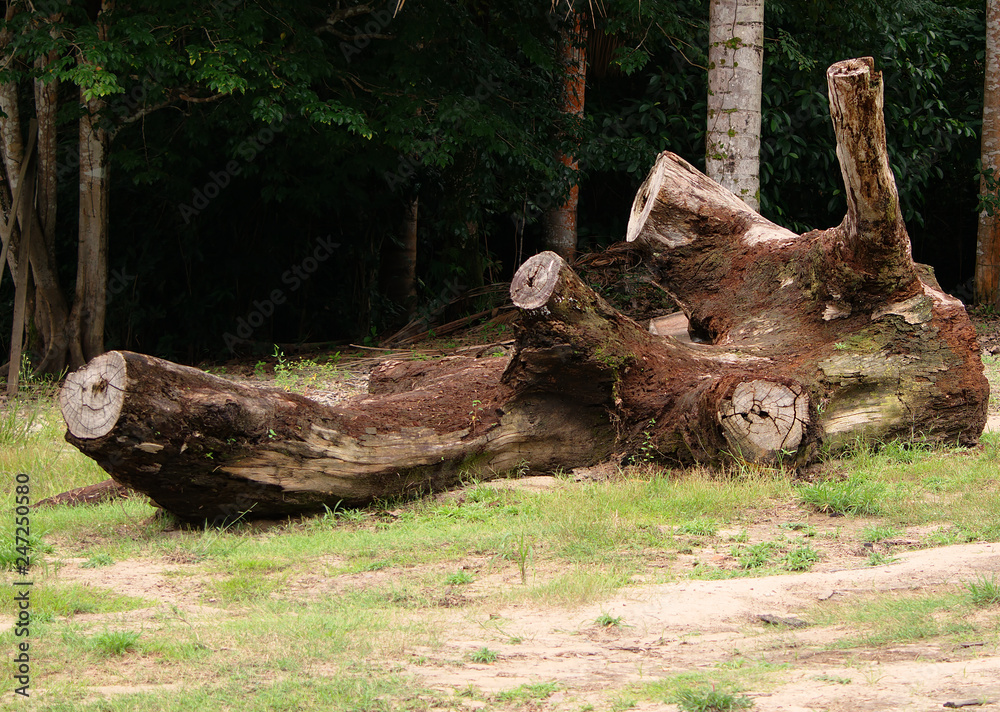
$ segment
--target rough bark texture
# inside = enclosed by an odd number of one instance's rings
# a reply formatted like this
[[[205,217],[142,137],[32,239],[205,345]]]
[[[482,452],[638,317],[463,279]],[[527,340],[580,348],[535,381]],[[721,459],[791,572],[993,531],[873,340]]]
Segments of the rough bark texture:
[[[508,362],[505,358],[459,359],[442,364],[418,363],[387,367],[372,376],[372,394],[330,408],[295,394],[234,383],[190,368],[130,352],[108,352],[68,377],[59,397],[68,428],[67,440],[94,459],[117,481],[149,495],[158,504],[184,518],[218,520],[240,516],[276,516],[321,510],[325,506],[366,504],[377,498],[424,493],[456,485],[463,476],[490,476],[516,468],[553,469],[571,458],[595,463],[608,451],[594,435],[604,413],[581,412],[576,404],[549,394],[528,395],[510,403],[510,388],[499,378]]]
[[[329,408],[295,394],[243,385],[153,358],[125,352],[108,352],[68,378],[60,396],[70,442],[98,461],[117,481],[149,495],[162,506],[188,519],[223,519],[239,515],[273,516],[445,488],[465,477],[489,478],[510,470],[543,471],[632,456],[681,463],[742,460],[805,464],[825,446],[840,447],[858,438],[920,437],[939,442],[974,444],[983,428],[989,392],[972,327],[961,303],[940,291],[929,269],[913,264],[887,162],[880,113],[881,80],[866,59],[835,64],[828,73],[836,133],[848,194],[848,214],[840,226],[799,236],[772,224],[674,154],[663,153],[635,199],[628,235],[687,314],[656,321],[652,332],[611,308],[553,251],[536,255],[522,265],[511,283],[511,297],[522,318],[514,354],[508,358],[466,358],[385,364],[373,374],[369,393]],[[684,341],[663,334],[687,320],[692,338]]]
[[[85,113],[79,118],[80,170],[80,196],[77,277],[73,316],[84,357],[89,360],[104,352],[104,331],[106,303],[108,243],[108,212],[110,185],[108,158],[110,139],[107,129],[100,124],[105,101],[96,98],[83,103]]]
[[[759,208],[759,169],[763,51],[764,0],[712,0],[710,4],[707,132],[706,137],[706,174],[735,194],[755,210]]]
[[[36,368],[36,373],[60,373],[68,359],[74,368],[83,365],[84,359],[78,340],[72,338],[67,305],[60,286],[55,263],[54,242],[54,226],[56,200],[55,183],[57,178],[55,121],[57,94],[57,81],[43,85],[36,81],[35,112],[38,118],[38,151],[39,189],[31,211],[19,212],[17,223],[11,230],[12,249],[7,254],[12,272],[16,270],[17,250],[21,232],[31,219],[46,238],[32,240],[30,254],[31,274],[35,289],[35,323],[44,344],[44,356]],[[0,110],[5,116],[0,117],[0,142],[8,187],[12,195],[17,190],[19,173],[24,159],[24,149],[18,88],[15,82],[0,84]],[[11,39],[9,31],[0,32],[0,50],[10,62],[8,46]],[[4,19],[10,21],[18,9],[9,2]],[[39,61],[39,72],[46,72],[47,63]]]
[[[992,208],[982,210],[979,216],[975,276],[975,302],[1000,308],[1000,205],[996,187],[1000,177],[1000,0],[986,0],[986,42],[982,137],[981,142],[981,170],[983,175],[980,186],[981,195]]]
[[[670,290],[689,318],[693,340],[767,358],[766,370],[781,373],[811,396],[811,439],[833,445],[863,434],[876,438],[921,434],[940,441],[974,443],[985,423],[988,392],[973,329],[961,303],[941,291],[929,269],[913,264],[886,153],[881,110],[881,76],[873,71],[871,58],[840,62],[827,71],[832,111],[848,199],[848,212],[841,226],[798,236],[771,223],[739,203],[677,156],[664,152],[637,196],[627,238],[642,247],[661,284]]]
[[[586,79],[586,31],[584,27],[584,16],[580,13],[575,13],[572,20],[574,26],[562,29],[560,36],[559,60],[564,76],[560,110],[573,122],[582,119],[584,110]],[[571,261],[575,254],[577,243],[577,214],[579,199],[579,183],[574,181],[566,201],[561,205],[545,212],[545,247]],[[557,158],[575,174],[578,169],[578,163],[574,155],[561,152]]]
[[[128,497],[134,493],[127,487],[116,482],[112,478],[95,484],[73,489],[38,501],[34,506],[56,506],[60,505],[67,506],[91,505]]]

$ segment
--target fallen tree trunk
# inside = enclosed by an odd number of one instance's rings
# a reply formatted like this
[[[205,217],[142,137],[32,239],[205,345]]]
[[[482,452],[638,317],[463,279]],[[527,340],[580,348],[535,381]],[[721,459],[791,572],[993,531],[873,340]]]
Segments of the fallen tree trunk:
[[[635,199],[628,235],[686,314],[693,343],[653,334],[607,305],[554,252],[537,255],[520,267],[511,285],[512,302],[522,311],[520,332],[511,358],[462,358],[385,364],[372,375],[369,393],[328,407],[294,394],[233,382],[147,356],[118,351],[103,355],[69,377],[60,395],[70,442],[95,459],[115,478],[184,518],[201,519],[282,515],[443,489],[467,477],[485,479],[510,471],[548,471],[632,456],[682,463],[735,459],[806,464],[826,445],[837,447],[858,437],[920,436],[936,441],[974,444],[984,427],[988,392],[972,327],[962,305],[942,292],[929,271],[913,264],[885,151],[880,80],[868,60],[851,60],[833,66],[828,73],[838,148],[847,187],[848,215],[839,227],[798,236],[769,222],[672,153],[663,153]]]

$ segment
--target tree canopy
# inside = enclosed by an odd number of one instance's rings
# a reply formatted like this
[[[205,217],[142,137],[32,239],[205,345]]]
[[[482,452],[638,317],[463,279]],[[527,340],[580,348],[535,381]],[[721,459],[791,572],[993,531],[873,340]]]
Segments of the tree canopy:
[[[379,288],[380,257],[395,247],[408,201],[420,196],[418,271],[420,309],[433,309],[463,289],[507,278],[540,245],[542,212],[563,200],[574,178],[556,156],[571,144],[580,166],[580,251],[601,248],[622,238],[632,197],[658,152],[668,148],[704,168],[708,0],[613,0],[580,7],[589,13],[587,109],[581,119],[559,111],[557,42],[568,8],[539,1],[410,0],[395,14],[397,2],[248,0],[74,3],[14,2],[3,27],[10,37],[0,82],[19,88],[24,128],[35,107],[29,98],[32,81],[58,81],[58,217],[53,236],[58,277],[68,295],[77,265],[80,144],[76,124],[90,99],[102,99],[101,120],[111,135],[106,344],[192,362],[287,342],[358,340],[398,324],[403,312]],[[982,109],[983,12],[978,3],[769,0],[766,4],[760,211],[767,217],[796,231],[833,226],[845,210],[825,94],[825,68],[844,57],[871,55],[886,77],[886,115],[890,154],[917,260],[934,264],[945,287],[962,290],[974,265],[978,132]],[[11,303],[11,281],[4,281],[0,298]]]

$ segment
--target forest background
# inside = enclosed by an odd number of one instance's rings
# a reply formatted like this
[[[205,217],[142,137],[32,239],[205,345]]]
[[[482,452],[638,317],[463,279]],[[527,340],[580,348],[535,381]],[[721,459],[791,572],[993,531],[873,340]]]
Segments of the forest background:
[[[32,117],[39,122],[35,230],[46,251],[33,258],[28,347],[35,366],[58,371],[107,348],[128,349],[189,363],[273,350],[273,344],[371,342],[416,315],[427,314],[469,289],[509,279],[521,262],[544,247],[546,214],[579,188],[577,252],[597,251],[623,238],[634,193],[660,151],[670,149],[704,170],[708,55],[709,0],[594,0],[574,8],[541,0],[410,0],[406,2],[187,1],[123,2],[9,2],[0,37],[0,131],[4,144],[4,213],[9,214]],[[846,211],[826,95],[825,68],[842,58],[872,56],[885,78],[885,110],[889,151],[916,260],[933,265],[943,288],[971,303],[975,267],[986,26],[983,2],[922,0],[767,0],[765,5],[760,188],[761,214],[797,232],[837,225]],[[582,116],[566,111],[560,43],[580,16],[586,32],[586,103]],[[8,274],[0,286],[2,344],[8,351],[14,288]],[[416,237],[416,282],[400,292],[397,267],[413,257],[407,234]],[[8,259],[16,261],[16,229]],[[575,155],[578,171],[562,159]]]

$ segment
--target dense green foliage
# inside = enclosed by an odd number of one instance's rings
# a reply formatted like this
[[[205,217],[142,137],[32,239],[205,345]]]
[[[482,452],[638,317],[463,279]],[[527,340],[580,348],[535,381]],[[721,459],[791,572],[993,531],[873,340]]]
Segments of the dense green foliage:
[[[541,213],[564,197],[571,178],[556,157],[558,148],[574,150],[581,167],[580,249],[597,249],[621,238],[634,192],[659,150],[670,149],[703,167],[708,0],[613,0],[605,16],[591,18],[586,117],[572,122],[557,110],[561,80],[555,48],[564,14],[537,0],[490,3],[472,0],[412,0],[393,18],[394,2],[325,25],[341,4],[287,0],[118,3],[108,41],[100,41],[82,7],[52,0],[14,18],[15,57],[0,79],[26,82],[38,53],[56,48],[62,97],[59,261],[65,286],[73,283],[75,253],[76,87],[107,97],[114,128],[108,348],[123,347],[189,361],[293,341],[357,340],[399,322],[402,314],[380,294],[379,258],[396,243],[405,205],[416,195],[420,202],[418,275],[424,311],[450,300],[461,288],[509,278],[517,265],[539,247]],[[934,264],[946,289],[959,285],[972,273],[975,232],[977,133],[981,113],[983,21],[978,3],[768,0],[762,163],[762,213],[798,231],[834,225],[844,212],[826,100],[825,68],[846,56],[872,55],[885,74],[888,139],[916,259]],[[68,9],[55,40],[38,18],[54,7]],[[137,110],[170,102],[132,122]],[[9,280],[0,298],[10,303]]]

